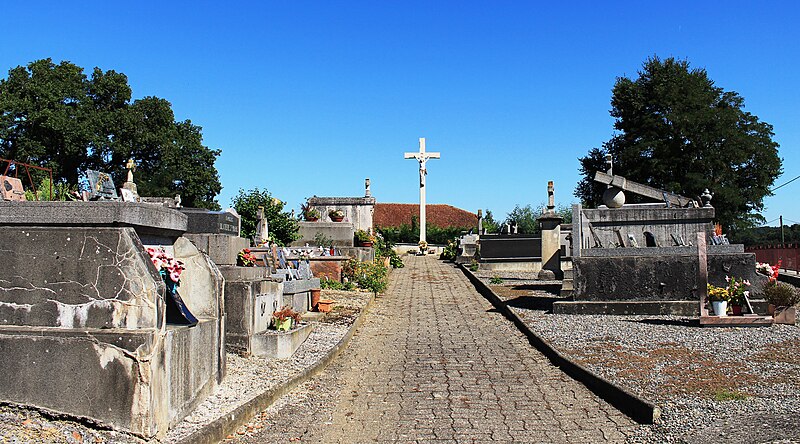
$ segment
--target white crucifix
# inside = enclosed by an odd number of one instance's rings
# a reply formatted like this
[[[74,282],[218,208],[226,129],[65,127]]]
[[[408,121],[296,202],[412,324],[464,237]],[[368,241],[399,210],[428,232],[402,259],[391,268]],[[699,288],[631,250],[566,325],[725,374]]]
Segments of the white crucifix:
[[[420,243],[426,242],[426,206],[425,183],[425,177],[427,174],[426,163],[428,159],[440,159],[440,152],[425,152],[425,138],[420,138],[419,141],[420,150],[416,153],[404,153],[404,158],[407,159],[415,158],[419,163],[420,185]]]

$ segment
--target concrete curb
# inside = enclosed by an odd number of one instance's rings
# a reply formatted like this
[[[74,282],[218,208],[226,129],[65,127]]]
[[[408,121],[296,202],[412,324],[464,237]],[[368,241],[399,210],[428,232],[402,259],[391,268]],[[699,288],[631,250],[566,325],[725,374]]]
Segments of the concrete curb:
[[[225,439],[230,434],[234,434],[238,428],[246,424],[254,415],[268,407],[281,397],[315,376],[323,370],[340,355],[348,345],[354,334],[364,321],[366,314],[371,307],[375,299],[375,295],[373,294],[345,335],[322,359],[293,378],[259,395],[237,408],[232,412],[215,420],[191,434],[179,440],[176,444],[208,444],[217,443]]]
[[[549,343],[530,329],[519,316],[504,303],[491,289],[462,264],[457,264],[462,271],[474,285],[478,291],[508,319],[513,322],[522,333],[526,335],[532,345],[565,373],[588,388],[594,393],[635,421],[644,424],[658,423],[662,410],[656,405],[595,374],[562,354]]]

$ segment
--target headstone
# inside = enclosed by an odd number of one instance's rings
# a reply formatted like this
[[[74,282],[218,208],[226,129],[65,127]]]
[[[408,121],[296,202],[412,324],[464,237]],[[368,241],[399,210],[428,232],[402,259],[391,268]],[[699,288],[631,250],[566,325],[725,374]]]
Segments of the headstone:
[[[106,199],[115,200],[119,200],[115,185],[110,175],[106,173],[87,169],[86,172],[89,185],[89,199],[92,200]]]
[[[20,179],[7,176],[0,176],[0,194],[2,194],[2,199],[6,201],[26,201],[22,183]]]
[[[120,192],[122,196],[122,200],[125,202],[135,202],[139,201],[138,197],[134,192],[127,188],[121,188]]]
[[[211,211],[203,209],[191,208],[182,208],[179,210],[188,216],[188,222],[187,233],[212,234],[223,234],[233,236],[239,236],[239,229],[240,219],[230,212],[224,211]]]
[[[255,240],[257,245],[263,244],[268,241],[268,221],[264,213],[264,207],[259,205],[257,215],[256,234],[256,238]]]

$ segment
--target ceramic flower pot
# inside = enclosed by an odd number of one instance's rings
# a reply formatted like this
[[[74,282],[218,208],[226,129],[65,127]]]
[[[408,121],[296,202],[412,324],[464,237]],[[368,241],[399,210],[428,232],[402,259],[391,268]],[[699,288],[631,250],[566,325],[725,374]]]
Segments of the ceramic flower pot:
[[[318,305],[320,300],[321,294],[321,289],[312,289],[311,292],[311,310],[314,311],[318,311]]]
[[[713,313],[714,311],[714,315],[719,316],[727,316],[727,301],[713,301],[711,302]]]
[[[744,313],[742,311],[742,307],[743,306],[734,304],[732,305],[731,306],[732,314],[735,316],[740,316]]]
[[[318,311],[323,313],[327,313],[331,311],[332,310],[332,306],[335,301],[327,299],[324,300],[320,299],[318,305]]]
[[[333,222],[339,222],[343,221],[344,217],[345,216],[330,216],[330,217]]]

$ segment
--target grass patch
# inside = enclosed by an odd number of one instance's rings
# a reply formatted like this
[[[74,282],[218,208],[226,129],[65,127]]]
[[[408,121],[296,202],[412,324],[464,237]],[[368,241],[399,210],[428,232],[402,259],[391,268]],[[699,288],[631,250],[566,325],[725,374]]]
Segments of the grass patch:
[[[497,276],[494,276],[490,278],[489,283],[492,285],[502,285],[503,283],[503,279]]]
[[[748,396],[746,394],[733,390],[724,389],[720,389],[715,392],[713,397],[715,401],[741,401],[747,399]]]

